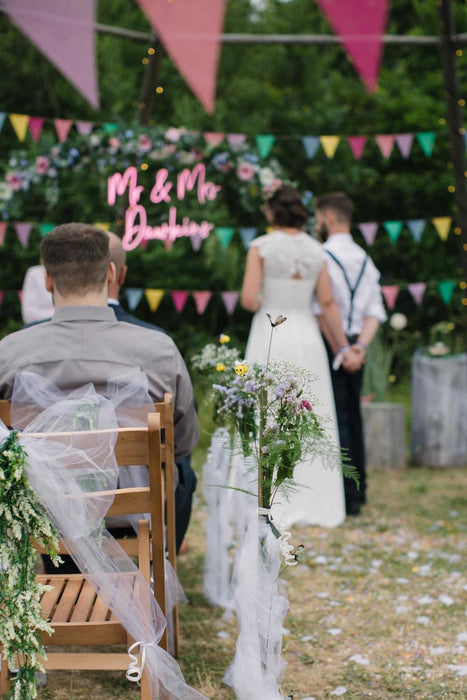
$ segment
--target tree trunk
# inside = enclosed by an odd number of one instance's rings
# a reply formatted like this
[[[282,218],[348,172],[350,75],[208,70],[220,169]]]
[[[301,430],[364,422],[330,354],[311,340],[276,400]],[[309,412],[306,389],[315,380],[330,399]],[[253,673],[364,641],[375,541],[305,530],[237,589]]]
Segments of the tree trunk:
[[[414,355],[412,362],[412,460],[415,464],[436,467],[460,467],[467,464],[467,354],[460,354],[456,356],[432,358],[419,352]]]
[[[406,439],[405,432],[406,428],[405,409],[404,404],[370,402],[362,404],[362,414],[363,420],[367,468],[370,470],[403,469],[406,465],[405,447]]]

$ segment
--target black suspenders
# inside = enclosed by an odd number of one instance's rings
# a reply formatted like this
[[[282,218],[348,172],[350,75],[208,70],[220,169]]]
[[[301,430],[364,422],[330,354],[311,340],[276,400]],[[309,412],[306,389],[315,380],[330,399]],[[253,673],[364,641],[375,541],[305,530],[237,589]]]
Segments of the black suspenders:
[[[348,319],[348,331],[350,332],[351,325],[352,321],[354,300],[355,294],[359,285],[361,281],[367,264],[368,259],[368,255],[366,255],[361,269],[358,278],[353,288],[351,284],[346,271],[344,267],[337,257],[330,251],[326,249],[326,252],[335,262],[339,267],[343,274],[350,293],[350,307]]]

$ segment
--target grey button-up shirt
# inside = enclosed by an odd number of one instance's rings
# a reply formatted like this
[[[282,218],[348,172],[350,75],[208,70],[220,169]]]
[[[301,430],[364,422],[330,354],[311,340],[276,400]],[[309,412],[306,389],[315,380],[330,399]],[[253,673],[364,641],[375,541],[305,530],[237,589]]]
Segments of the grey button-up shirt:
[[[167,334],[117,320],[113,311],[110,307],[86,306],[67,306],[56,310],[51,321],[29,327],[5,337],[0,343],[0,398],[10,398],[16,373],[28,371],[43,375],[64,391],[70,391],[91,382],[99,393],[104,393],[108,381],[126,375],[135,368],[145,373],[148,379],[150,396],[156,401],[163,401],[165,392],[171,392],[174,398],[175,458],[179,459],[189,453],[199,439],[199,427],[194,405],[192,384],[184,362],[173,340]]]

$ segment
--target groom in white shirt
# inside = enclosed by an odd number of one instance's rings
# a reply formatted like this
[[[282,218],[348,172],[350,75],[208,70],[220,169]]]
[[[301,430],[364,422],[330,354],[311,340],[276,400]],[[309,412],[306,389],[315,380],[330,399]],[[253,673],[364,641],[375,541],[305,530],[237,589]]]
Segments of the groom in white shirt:
[[[366,252],[354,242],[350,232],[353,207],[352,201],[341,191],[320,196],[316,203],[316,228],[324,247],[333,293],[340,310],[343,328],[350,345],[360,353],[361,369],[351,373],[343,367],[331,372],[335,399],[341,447],[346,450],[350,463],[358,470],[360,481],[359,490],[352,479],[344,479],[347,514],[358,515],[362,504],[366,503],[366,477],[363,429],[360,405],[360,396],[366,350],[380,325],[386,318],[379,281],[380,273]],[[319,319],[323,334],[326,339],[328,335],[324,318],[321,314]],[[333,355],[328,348],[331,367]]]

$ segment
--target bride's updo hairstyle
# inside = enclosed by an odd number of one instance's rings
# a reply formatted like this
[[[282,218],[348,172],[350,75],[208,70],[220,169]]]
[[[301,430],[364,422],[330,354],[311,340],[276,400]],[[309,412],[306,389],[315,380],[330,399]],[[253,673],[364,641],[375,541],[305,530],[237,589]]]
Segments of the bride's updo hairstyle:
[[[291,185],[287,184],[282,184],[282,186],[268,199],[266,203],[270,211],[274,225],[301,229],[308,219],[309,214],[302,202],[301,196],[297,189]]]

